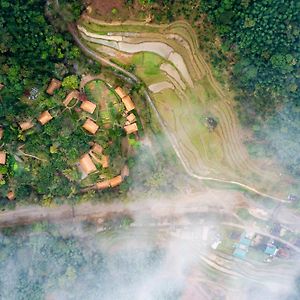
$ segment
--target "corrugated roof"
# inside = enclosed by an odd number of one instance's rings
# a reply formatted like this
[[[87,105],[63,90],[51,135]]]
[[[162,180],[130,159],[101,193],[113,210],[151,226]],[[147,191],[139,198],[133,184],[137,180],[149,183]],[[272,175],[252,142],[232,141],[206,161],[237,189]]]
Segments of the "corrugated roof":
[[[99,128],[99,126],[94,122],[90,119],[87,119],[85,123],[84,123],[82,127],[86,130],[93,134],[95,134]]]
[[[83,101],[80,107],[83,110],[91,114],[93,114],[96,108],[96,104],[90,101]]]
[[[125,130],[127,134],[130,134],[138,131],[138,128],[136,123],[135,123],[128,125],[124,126],[124,130]]]
[[[126,95],[128,96],[123,97],[122,100],[123,104],[124,104],[126,109],[128,112],[136,108],[135,107],[135,106],[133,102],[130,97],[131,96]]]
[[[39,116],[38,121],[42,124],[40,125],[44,125],[48,122],[53,118],[49,112],[47,111],[45,111]]]
[[[48,86],[47,90],[46,91],[48,94],[53,95],[54,91],[59,88],[61,87],[61,81],[57,80],[58,79],[53,78]]]

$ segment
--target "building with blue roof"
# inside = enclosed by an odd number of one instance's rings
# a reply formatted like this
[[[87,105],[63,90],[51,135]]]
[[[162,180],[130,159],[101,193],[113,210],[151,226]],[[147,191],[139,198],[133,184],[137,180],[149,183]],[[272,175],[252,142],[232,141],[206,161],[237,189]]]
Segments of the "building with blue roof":
[[[264,252],[266,254],[270,256],[275,256],[278,250],[276,246],[272,244],[268,244]]]

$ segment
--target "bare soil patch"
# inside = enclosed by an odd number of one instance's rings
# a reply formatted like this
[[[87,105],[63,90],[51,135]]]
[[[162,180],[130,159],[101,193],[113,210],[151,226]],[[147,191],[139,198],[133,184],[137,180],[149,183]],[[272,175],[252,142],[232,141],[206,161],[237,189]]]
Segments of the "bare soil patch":
[[[91,3],[92,8],[97,14],[102,15],[110,14],[112,11],[112,9],[117,8],[115,9],[120,10],[123,8],[124,4],[124,0],[92,0]]]

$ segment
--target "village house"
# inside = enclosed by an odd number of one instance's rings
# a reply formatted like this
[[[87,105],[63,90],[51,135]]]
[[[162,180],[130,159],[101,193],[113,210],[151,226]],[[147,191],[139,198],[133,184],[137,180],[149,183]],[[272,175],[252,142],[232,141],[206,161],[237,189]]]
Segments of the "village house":
[[[129,123],[130,124],[136,121],[136,118],[134,114],[132,113],[130,114],[126,117],[126,118]]]
[[[91,173],[96,171],[97,169],[90,156],[88,155],[90,154],[84,154],[80,159],[79,164],[80,162],[80,167],[83,172],[88,175]]]
[[[99,128],[99,126],[94,122],[90,119],[87,119],[83,125],[82,127],[86,130],[92,134],[95,134]]]
[[[110,185],[112,188],[117,186],[121,184],[123,180],[121,176],[119,175],[111,179],[110,180]]]
[[[82,102],[80,107],[82,110],[91,114],[93,114],[96,108],[96,104],[92,102],[87,100],[88,101],[84,101]]]
[[[0,129],[0,140],[3,138],[4,130],[1,126]]]
[[[4,84],[0,83],[0,91],[4,88]]]
[[[105,155],[103,155],[101,159],[101,163],[103,168],[108,168],[109,166],[109,156]]]
[[[64,106],[68,107],[69,103],[74,99],[79,99],[80,94],[79,91],[75,90],[72,91],[68,94],[63,102]]]
[[[8,201],[9,200],[11,201],[15,199],[15,193],[13,191],[9,191],[7,194]]]
[[[119,87],[115,88],[115,91],[121,99],[125,97],[127,94],[126,93],[122,88],[118,86]]]
[[[4,151],[0,151],[0,165],[5,165],[6,161],[6,153]]]
[[[124,129],[128,135],[129,134],[134,133],[138,131],[138,128],[136,123],[135,123],[128,125],[124,126]]]
[[[51,115],[48,111],[45,111],[39,116],[38,121],[42,124],[40,125],[45,125],[47,123],[54,118]]]
[[[59,89],[61,86],[61,81],[57,80],[58,79],[53,78],[48,86],[48,87],[46,91],[49,95],[53,95],[55,90]]]
[[[26,122],[19,123],[19,125],[22,131],[25,131],[30,129],[35,125],[30,121],[24,121]]]
[[[110,187],[110,181],[108,180],[107,180],[100,182],[96,183],[96,189],[101,190],[105,189]]]
[[[126,95],[128,96],[123,97],[122,100],[123,103],[125,107],[128,112],[133,111],[131,110],[135,109],[135,106],[133,102],[130,97],[131,96]]]
[[[94,143],[91,149],[91,151],[98,155],[101,155],[103,151],[103,147],[100,145],[96,143]]]

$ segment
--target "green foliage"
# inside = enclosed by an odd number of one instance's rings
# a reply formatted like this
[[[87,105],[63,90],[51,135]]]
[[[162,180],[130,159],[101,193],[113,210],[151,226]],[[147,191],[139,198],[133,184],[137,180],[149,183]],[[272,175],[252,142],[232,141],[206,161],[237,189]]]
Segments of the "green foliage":
[[[63,87],[69,90],[78,89],[79,85],[79,80],[78,76],[74,75],[70,75],[68,76],[63,79],[62,86]]]

